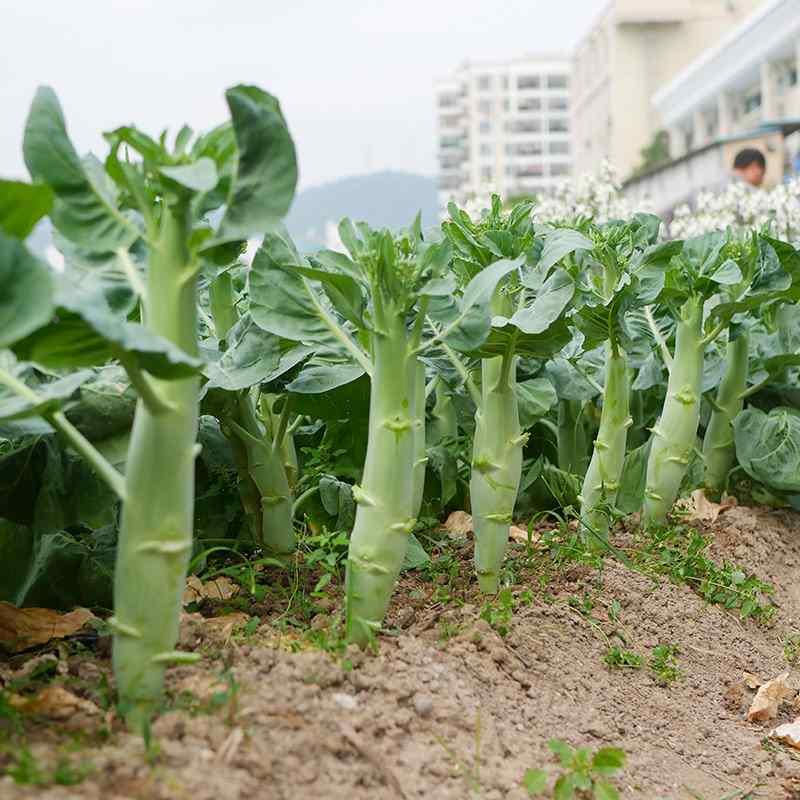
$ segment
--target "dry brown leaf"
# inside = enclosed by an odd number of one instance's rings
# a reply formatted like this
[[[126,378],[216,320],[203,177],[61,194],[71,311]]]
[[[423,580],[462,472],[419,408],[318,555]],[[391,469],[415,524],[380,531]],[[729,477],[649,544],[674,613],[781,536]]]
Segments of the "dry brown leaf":
[[[509,534],[511,539],[528,544],[528,533],[527,529],[513,525],[510,528]],[[535,530],[531,532],[531,542],[534,543],[540,539],[540,534]]]
[[[761,679],[756,675],[750,672],[744,671],[743,673],[744,679],[744,683],[746,687],[752,690],[758,689],[763,683]]]
[[[689,521],[697,520],[712,523],[716,521],[720,514],[729,509],[737,506],[737,499],[731,496],[727,496],[722,499],[721,503],[716,503],[706,497],[704,490],[699,489],[692,492],[690,499],[686,502],[685,506],[687,514],[685,518]]]
[[[466,538],[473,530],[472,516],[463,510],[451,512],[444,524],[444,527],[448,532],[451,538],[458,539]]]
[[[95,617],[91,612],[81,607],[65,614],[50,609],[40,608],[19,608],[7,602],[0,602],[0,644],[11,652],[20,652],[29,648],[46,643],[51,640],[65,637],[76,633]]]
[[[241,612],[235,612],[222,616],[207,618],[204,621],[205,627],[210,630],[211,634],[217,638],[228,639],[234,630],[248,623],[250,618],[248,614]]]
[[[17,695],[11,695],[10,704],[21,713],[45,717],[52,720],[67,720],[78,714],[89,716],[98,716],[102,712],[95,704],[88,700],[79,697],[60,686],[50,686],[43,689],[34,696],[30,697]]]
[[[793,722],[784,724],[779,726],[771,732],[770,736],[796,749],[800,749],[800,717]]]
[[[197,576],[192,575],[188,577],[183,596],[183,604],[186,605],[206,599],[217,600],[226,600],[236,595],[240,589],[239,585],[226,576],[221,576],[205,582],[201,581]]]
[[[747,720],[751,722],[772,719],[777,715],[780,704],[796,692],[786,684],[790,673],[787,671],[761,685],[754,698],[747,715]]]

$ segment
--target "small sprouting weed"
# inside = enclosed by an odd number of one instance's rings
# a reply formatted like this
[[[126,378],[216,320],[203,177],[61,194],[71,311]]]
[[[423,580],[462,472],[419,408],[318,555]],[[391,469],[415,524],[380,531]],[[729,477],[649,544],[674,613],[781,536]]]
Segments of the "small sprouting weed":
[[[640,669],[643,664],[643,660],[641,656],[632,651],[623,649],[618,646],[611,646],[608,650],[603,660],[610,669]]]
[[[800,659],[800,634],[793,634],[783,639],[783,652],[785,660],[791,665],[796,665]]]
[[[678,666],[677,657],[679,651],[677,646],[673,644],[662,644],[653,648],[649,663],[649,667],[659,685],[667,686],[673,683],[681,677],[681,672]]]
[[[618,600],[614,599],[611,603],[608,610],[608,614],[610,619],[614,622],[619,622],[621,617],[621,605]]]
[[[548,794],[549,775],[545,769],[530,769],[526,771],[521,784],[531,797],[550,796],[566,800],[579,796],[601,800],[619,800],[619,792],[609,779],[618,773],[625,766],[625,751],[615,747],[603,747],[594,752],[587,748],[574,748],[562,740],[552,739],[548,743],[548,747],[558,759],[560,770],[552,788],[552,793]]]

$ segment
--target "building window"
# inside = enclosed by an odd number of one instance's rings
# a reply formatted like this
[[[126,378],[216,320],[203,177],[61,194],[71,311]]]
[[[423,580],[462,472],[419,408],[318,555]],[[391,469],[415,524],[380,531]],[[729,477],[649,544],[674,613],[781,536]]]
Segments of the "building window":
[[[548,99],[548,110],[553,111],[564,111],[568,110],[568,99],[565,97],[552,97]]]
[[[552,155],[568,155],[570,152],[570,143],[567,141],[551,141],[549,144],[549,153]]]
[[[547,75],[547,89],[564,89],[568,88],[568,77],[565,75]]]
[[[501,80],[501,85],[503,90],[508,90],[509,86],[509,79],[507,75],[504,75]]]
[[[535,97],[522,98],[518,103],[518,110],[522,112],[540,111],[542,105],[540,98]]]
[[[548,131],[551,133],[567,133],[569,129],[569,123],[567,118],[551,118],[548,122]]]
[[[516,172],[516,177],[520,178],[535,177],[541,177],[544,173],[544,169],[542,164],[537,163],[535,164],[529,164],[517,167]]]
[[[510,112],[511,104],[510,106],[510,101],[507,97],[503,102],[503,108],[506,113]]]
[[[570,174],[570,168],[569,164],[563,163],[554,163],[550,165],[550,175],[554,177],[566,176]]]
[[[491,133],[491,124],[489,120],[483,120],[480,122],[479,129],[481,134],[487,134]]]
[[[447,177],[440,177],[438,182],[440,190],[455,190],[460,188],[461,184],[461,179],[457,176],[449,176]]]
[[[483,166],[481,169],[481,178],[488,181],[492,179],[493,171],[491,166]]]
[[[478,104],[478,109],[479,113],[486,114],[491,113],[492,108],[492,104],[490,100],[481,100]]]
[[[535,119],[525,119],[521,120],[510,121],[506,125],[506,130],[510,133],[537,133],[541,132],[542,128],[541,120]]]
[[[539,155],[543,154],[543,144],[539,141],[530,141],[506,146],[510,149],[508,151],[510,155],[522,156]]]
[[[492,153],[492,146],[488,143],[483,142],[480,146],[480,154],[483,156],[490,156]]]
[[[520,90],[524,90],[539,89],[541,86],[541,81],[539,76],[529,75],[522,75],[517,78],[517,88]]]
[[[762,104],[762,96],[760,90],[758,91],[749,93],[744,98],[743,104],[745,115],[760,109]]]
[[[480,91],[488,91],[491,87],[491,76],[487,75],[480,75],[477,80],[477,89]]]

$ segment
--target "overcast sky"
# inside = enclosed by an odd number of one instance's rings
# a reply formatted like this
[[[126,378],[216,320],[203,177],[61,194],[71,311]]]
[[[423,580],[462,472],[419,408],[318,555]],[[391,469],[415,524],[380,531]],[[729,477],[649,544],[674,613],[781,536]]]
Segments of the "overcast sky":
[[[300,153],[301,184],[309,187],[338,177],[388,168],[435,174],[433,81],[466,60],[496,59],[540,51],[568,50],[582,34],[606,0],[280,0],[0,0],[0,177],[26,177],[20,146],[24,121],[35,87],[45,82],[55,88],[64,106],[70,132],[79,150],[104,152],[100,132],[131,121],[152,134],[167,126],[174,130],[185,121],[199,130],[225,119],[224,88],[238,82],[255,83],[279,96]]]

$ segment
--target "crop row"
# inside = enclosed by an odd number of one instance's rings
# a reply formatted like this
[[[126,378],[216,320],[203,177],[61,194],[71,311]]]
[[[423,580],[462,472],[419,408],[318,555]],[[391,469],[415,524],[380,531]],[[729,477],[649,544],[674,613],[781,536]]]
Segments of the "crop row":
[[[800,358],[796,304],[800,290],[800,253],[764,230],[715,232],[683,241],[663,239],[661,220],[647,213],[600,224],[589,218],[538,221],[528,201],[505,207],[497,196],[479,216],[451,205],[442,225],[424,230],[419,219],[400,233],[343,220],[338,228],[345,250],[300,254],[280,222],[292,202],[298,175],[294,145],[276,99],[253,86],[236,86],[226,93],[231,120],[200,136],[187,128],[155,139],[129,125],[104,134],[110,148],[104,161],[76,154],[57,97],[47,87],[36,92],[22,144],[32,183],[0,181],[0,435],[10,453],[57,432],[80,455],[121,505],[114,569],[114,667],[121,708],[132,728],[145,729],[159,702],[165,667],[196,658],[175,649],[185,579],[194,551],[198,432],[209,419],[232,463],[247,532],[271,559],[284,559],[296,548],[295,519],[317,497],[335,526],[349,527],[345,507],[355,503],[347,555],[345,593],[347,638],[363,647],[379,632],[423,505],[437,514],[458,500],[473,510],[476,576],[483,593],[497,593],[515,508],[572,506],[582,538],[601,552],[616,517],[639,510],[646,525],[662,525],[682,491],[700,485],[717,494],[743,474],[762,497],[790,498],[800,491],[800,422],[791,405]],[[352,484],[318,469],[297,454],[296,437],[321,431],[351,462]],[[110,405],[85,406],[101,375],[137,395],[133,417],[118,424]],[[34,254],[24,241],[46,215],[65,266],[56,271]],[[96,431],[98,422],[114,427],[114,448]],[[261,242],[252,261],[244,258],[247,241]],[[354,433],[367,431],[363,463]]]

